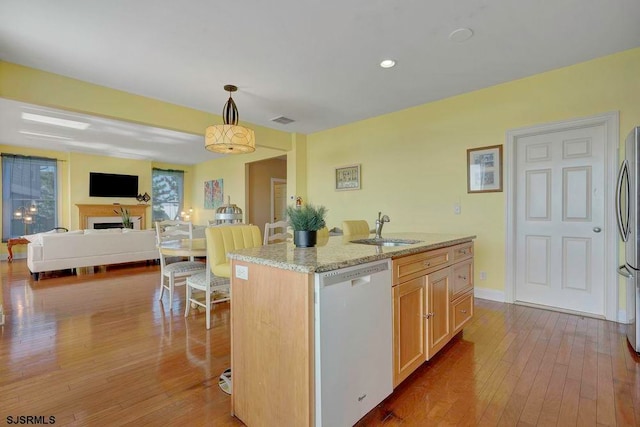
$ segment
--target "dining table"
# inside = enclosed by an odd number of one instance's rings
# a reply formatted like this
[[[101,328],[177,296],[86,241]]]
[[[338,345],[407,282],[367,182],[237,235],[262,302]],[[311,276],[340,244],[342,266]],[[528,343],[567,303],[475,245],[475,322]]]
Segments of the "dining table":
[[[179,239],[162,242],[159,246],[159,250],[163,255],[170,256],[197,257],[206,257],[206,238],[196,238],[194,239]]]

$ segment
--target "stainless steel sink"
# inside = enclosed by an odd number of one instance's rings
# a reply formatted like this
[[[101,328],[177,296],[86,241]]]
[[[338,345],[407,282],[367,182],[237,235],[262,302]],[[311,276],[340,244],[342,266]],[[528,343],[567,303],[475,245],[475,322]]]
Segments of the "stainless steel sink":
[[[371,245],[382,246],[405,246],[414,244],[422,242],[419,240],[404,239],[382,238],[378,239],[372,238],[364,239],[350,240],[351,243]]]

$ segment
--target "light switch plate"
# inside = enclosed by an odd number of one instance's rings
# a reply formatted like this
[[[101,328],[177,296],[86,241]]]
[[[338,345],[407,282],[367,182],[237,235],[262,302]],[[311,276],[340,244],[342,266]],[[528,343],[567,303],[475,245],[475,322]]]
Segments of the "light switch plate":
[[[454,206],[454,214],[459,215],[461,214],[461,205],[459,203],[455,203]]]
[[[248,266],[236,265],[235,268],[235,277],[239,279],[248,280]]]

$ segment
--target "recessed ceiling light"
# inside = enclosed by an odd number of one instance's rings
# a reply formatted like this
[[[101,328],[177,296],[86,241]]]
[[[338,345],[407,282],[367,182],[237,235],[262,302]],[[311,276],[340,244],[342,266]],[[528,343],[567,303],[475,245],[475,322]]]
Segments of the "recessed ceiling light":
[[[22,119],[27,120],[59,126],[82,130],[87,129],[90,125],[89,123],[74,121],[72,120],[62,119],[55,117],[39,115],[38,114],[26,113],[22,112]]]
[[[382,61],[381,60],[380,66],[383,68],[390,68],[394,67],[396,63],[394,60],[390,59],[386,59]]]
[[[471,29],[467,28],[459,28],[450,33],[448,37],[452,41],[459,42],[463,42],[467,40],[473,36],[473,32]]]

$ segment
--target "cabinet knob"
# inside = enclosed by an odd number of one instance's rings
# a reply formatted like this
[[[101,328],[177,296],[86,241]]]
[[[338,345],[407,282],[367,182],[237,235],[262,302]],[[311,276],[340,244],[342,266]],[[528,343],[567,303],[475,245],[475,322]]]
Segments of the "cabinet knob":
[[[464,276],[459,275],[458,278],[463,280],[467,280],[467,278],[468,277]]]
[[[467,312],[467,310],[461,309],[460,312],[464,314],[468,313]]]
[[[428,313],[422,316],[427,319],[428,319],[434,316],[436,314],[434,313]]]
[[[365,394],[361,395],[363,396],[358,397],[358,400],[359,402],[363,400],[367,395]]]
[[[423,264],[427,267],[428,267],[432,264],[430,262],[426,262]]]

